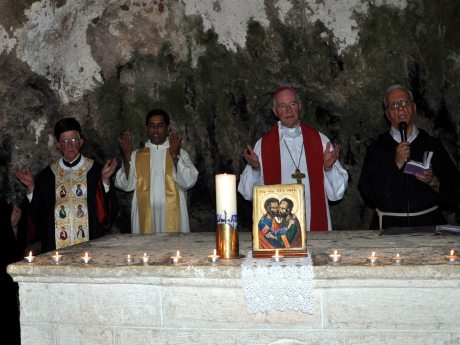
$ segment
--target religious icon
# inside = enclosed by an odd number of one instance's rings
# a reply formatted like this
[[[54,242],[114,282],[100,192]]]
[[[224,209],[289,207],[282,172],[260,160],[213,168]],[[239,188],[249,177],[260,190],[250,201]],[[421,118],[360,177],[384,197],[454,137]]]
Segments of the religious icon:
[[[287,197],[280,200],[271,196],[265,201],[264,206],[266,212],[260,220],[258,225],[259,229],[259,247],[265,249],[273,249],[301,247],[301,228],[300,223],[297,218],[292,212],[294,205],[293,199]]]
[[[81,184],[77,184],[77,187],[75,192],[77,196],[82,196],[83,192],[81,186]]]
[[[59,212],[59,217],[64,219],[65,217],[66,219],[66,212],[63,204],[62,206],[61,204]]]
[[[83,229],[82,225],[80,225],[78,226],[77,237],[79,239],[84,239],[85,237],[85,231]]]
[[[65,186],[61,186],[60,191],[60,197],[65,197],[67,193]]]
[[[59,236],[61,240],[66,240],[68,237],[67,231],[66,231],[65,227],[61,227],[61,229],[60,236]]]
[[[76,214],[77,218],[83,218],[84,216],[84,212],[82,208],[82,205],[81,204],[77,206],[77,210]]]
[[[272,256],[277,248],[283,256],[303,256],[307,255],[306,248],[306,220],[304,202],[304,188],[303,184],[291,184],[287,185],[276,185],[258,186],[254,187],[253,218],[253,256]]]

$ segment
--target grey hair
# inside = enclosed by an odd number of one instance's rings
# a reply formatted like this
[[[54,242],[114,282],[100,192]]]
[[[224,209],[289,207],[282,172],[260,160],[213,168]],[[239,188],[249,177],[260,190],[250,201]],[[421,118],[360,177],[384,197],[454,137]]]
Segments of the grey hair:
[[[405,87],[399,84],[394,84],[387,88],[386,93],[384,98],[384,102],[385,110],[388,106],[387,101],[388,96],[392,91],[397,90],[403,90],[408,93],[411,99],[412,102],[414,100],[413,95],[411,91]]]

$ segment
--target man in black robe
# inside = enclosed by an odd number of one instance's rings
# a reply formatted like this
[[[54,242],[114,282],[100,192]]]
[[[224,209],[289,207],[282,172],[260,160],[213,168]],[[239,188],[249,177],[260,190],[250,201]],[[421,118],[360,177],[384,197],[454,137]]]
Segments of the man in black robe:
[[[7,339],[8,344],[15,345],[20,345],[20,328],[19,317],[18,294],[18,286],[6,271],[7,265],[21,260],[27,243],[26,236],[26,218],[21,208],[17,205],[11,205],[0,199],[0,258],[1,262],[0,283],[0,300],[2,319],[0,330],[3,340]]]
[[[456,209],[458,200],[458,170],[440,141],[415,126],[414,121],[416,108],[411,91],[400,85],[395,85],[388,88],[384,102],[386,115],[391,124],[391,130],[381,135],[368,147],[363,165],[358,187],[366,205],[377,210],[371,225],[372,229],[378,228],[430,226],[447,223],[441,210]],[[408,159],[423,162],[424,152],[433,151],[431,166],[423,172],[414,175],[403,172]]]
[[[56,147],[62,154],[62,158],[52,163],[38,174],[34,182],[30,170],[23,171],[17,170],[15,175],[28,189],[28,198],[31,203],[31,215],[36,239],[42,241],[41,253],[62,248],[99,237],[110,227],[113,216],[113,188],[110,184],[110,177],[116,169],[116,159],[110,159],[103,165],[80,154],[84,141],[81,135],[81,126],[75,118],[64,118],[57,122],[54,129],[54,133],[57,141]],[[84,239],[76,235],[81,226],[87,235]],[[69,236],[59,236],[63,230]]]

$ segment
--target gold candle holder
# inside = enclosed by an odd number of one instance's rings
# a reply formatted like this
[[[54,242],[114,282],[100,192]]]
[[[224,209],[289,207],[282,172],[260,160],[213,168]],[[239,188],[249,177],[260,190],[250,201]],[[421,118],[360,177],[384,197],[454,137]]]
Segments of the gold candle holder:
[[[239,258],[239,245],[238,234],[237,230],[228,224],[217,224],[216,239],[216,246],[217,254],[223,259],[232,259]]]

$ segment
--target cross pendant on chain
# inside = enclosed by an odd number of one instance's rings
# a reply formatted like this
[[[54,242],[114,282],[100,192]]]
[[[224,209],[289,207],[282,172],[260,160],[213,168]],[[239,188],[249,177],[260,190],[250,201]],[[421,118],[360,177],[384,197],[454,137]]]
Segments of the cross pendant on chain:
[[[303,173],[297,168],[296,167],[295,173],[291,174],[291,177],[297,180],[297,184],[302,184],[302,179],[306,177],[307,176]]]

